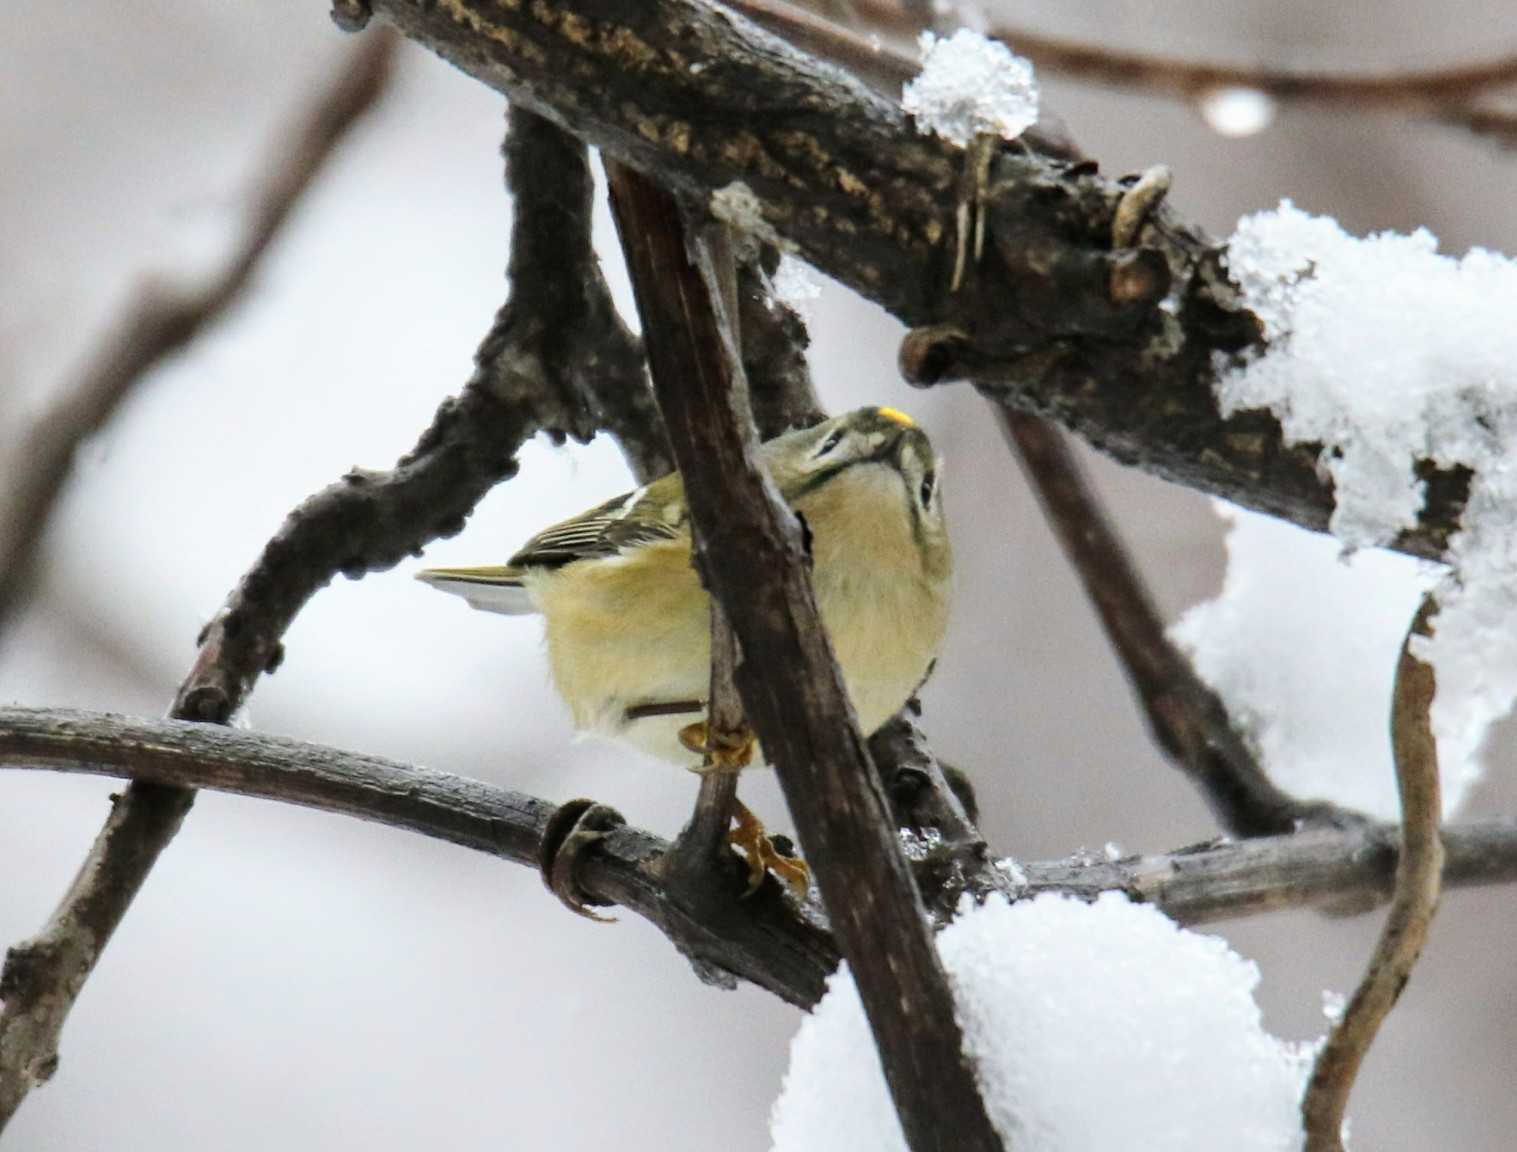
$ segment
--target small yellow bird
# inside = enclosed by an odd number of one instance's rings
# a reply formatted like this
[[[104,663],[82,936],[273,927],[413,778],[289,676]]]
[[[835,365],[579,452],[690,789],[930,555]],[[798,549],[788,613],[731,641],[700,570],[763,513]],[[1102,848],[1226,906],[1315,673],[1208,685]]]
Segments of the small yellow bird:
[[[535,535],[505,566],[425,569],[417,577],[486,611],[544,616],[551,674],[579,729],[622,739],[666,760],[698,769],[704,729],[690,720],[703,713],[710,675],[710,603],[691,562],[692,537],[682,478],[676,472]],[[781,494],[810,528],[812,579],[818,605],[862,729],[868,735],[885,723],[923,682],[946,630],[952,561],[938,481],[941,469],[925,433],[906,415],[890,408],[861,408],[807,429],[782,435],[762,445],[763,457]],[[738,842],[751,859],[777,866],[752,815],[740,809]]]

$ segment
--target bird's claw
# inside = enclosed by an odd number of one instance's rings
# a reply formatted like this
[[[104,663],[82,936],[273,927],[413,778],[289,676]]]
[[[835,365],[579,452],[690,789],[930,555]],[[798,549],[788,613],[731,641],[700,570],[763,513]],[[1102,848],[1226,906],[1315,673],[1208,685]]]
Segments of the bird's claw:
[[[728,842],[745,858],[748,868],[748,881],[744,897],[753,895],[763,883],[767,872],[771,872],[787,886],[797,899],[804,900],[809,889],[810,871],[806,863],[793,853],[788,838],[782,836],[770,837],[762,824],[745,805],[737,803],[735,814],[737,826],[728,833]]]
[[[579,885],[575,873],[580,853],[603,838],[611,830],[626,823],[624,818],[612,808],[587,799],[575,799],[563,803],[549,819],[539,846],[538,862],[545,885],[568,909],[585,918],[604,923],[614,922],[615,918],[593,912],[592,905],[605,906],[608,902],[592,896]]]
[[[745,727],[734,733],[717,732],[713,738],[709,724],[703,721],[688,725],[681,729],[678,735],[681,744],[688,750],[706,757],[710,769],[722,771],[737,771],[749,765],[753,758],[756,742],[754,734]]]

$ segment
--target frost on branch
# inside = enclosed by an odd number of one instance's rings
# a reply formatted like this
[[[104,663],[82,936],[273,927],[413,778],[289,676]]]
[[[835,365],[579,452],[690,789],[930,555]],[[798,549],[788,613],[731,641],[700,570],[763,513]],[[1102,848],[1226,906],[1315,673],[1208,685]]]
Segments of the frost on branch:
[[[918,130],[924,134],[934,134],[965,147],[978,135],[996,135],[1008,140],[1016,138],[1037,120],[1039,96],[1031,62],[1014,55],[1005,45],[965,28],[942,40],[925,31],[918,40],[924,64],[918,76],[903,87],[902,108],[915,118]]]
[[[1228,244],[1229,272],[1264,325],[1269,348],[1241,365],[1221,363],[1216,393],[1223,413],[1266,408],[1280,420],[1287,441],[1322,443],[1321,466],[1333,479],[1336,504],[1330,528],[1349,548],[1385,544],[1418,521],[1425,490],[1415,471],[1418,460],[1469,468],[1473,477],[1461,525],[1446,554],[1452,567],[1436,593],[1441,606],[1431,639],[1418,641],[1412,651],[1435,667],[1438,685],[1432,720],[1454,798],[1475,774],[1478,752],[1490,725],[1508,712],[1517,693],[1517,322],[1517,262],[1477,248],[1459,260],[1441,255],[1429,232],[1351,237],[1332,219],[1309,216],[1285,201],[1279,209],[1245,218]],[[1339,686],[1318,680],[1317,689],[1332,693]]]
[[[1443,571],[1439,566],[1392,552],[1362,551],[1345,558],[1337,540],[1219,502],[1218,513],[1229,522],[1227,576],[1220,596],[1189,611],[1171,630],[1172,637],[1191,654],[1198,674],[1222,695],[1274,783],[1300,798],[1325,800],[1390,822],[1400,818],[1388,719],[1396,662],[1409,620]],[[1479,772],[1471,753],[1451,746],[1440,748],[1445,813],[1451,813]]]
[[[939,951],[953,983],[966,1044],[975,1055],[990,1116],[1009,1147],[1021,1152],[1079,1152],[1112,1147],[1168,1152],[1224,1147],[1234,1152],[1290,1152],[1301,1147],[1299,1100],[1310,1060],[1310,1048],[1283,1043],[1264,1031],[1253,995],[1259,972],[1218,938],[1185,931],[1157,911],[1110,892],[1091,905],[1054,894],[1012,904],[999,897],[964,913],[939,935]],[[790,1068],[772,1117],[773,1152],[907,1152],[855,987],[845,965],[831,980],[828,993],[793,1041]]]

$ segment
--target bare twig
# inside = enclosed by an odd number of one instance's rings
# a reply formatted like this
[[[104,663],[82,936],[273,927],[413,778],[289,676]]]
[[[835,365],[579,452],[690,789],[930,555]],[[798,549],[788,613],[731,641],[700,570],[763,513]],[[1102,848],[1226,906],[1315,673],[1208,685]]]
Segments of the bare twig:
[[[1284,68],[1190,60],[1131,51],[1035,33],[1022,27],[1000,24],[987,31],[1030,60],[1040,72],[1106,86],[1155,92],[1188,102],[1223,88],[1253,89],[1281,101],[1304,102],[1361,110],[1409,112],[1488,136],[1505,145],[1517,144],[1517,113],[1481,103],[1492,92],[1517,85],[1517,54],[1432,69],[1349,72]],[[860,0],[855,5],[860,27],[873,30],[873,37],[840,28],[823,15],[808,11],[764,15],[762,9],[793,7],[780,0],[737,0],[746,12],[806,49],[831,58],[869,78],[901,80],[900,69],[908,65],[907,78],[917,69],[913,61],[893,45],[881,42],[880,34],[893,37],[916,36],[932,15],[893,0]]]
[[[224,723],[241,703],[258,675],[275,667],[282,655],[281,637],[305,602],[339,572],[354,578],[395,564],[436,538],[458,532],[472,507],[493,485],[516,472],[516,449],[539,429],[587,440],[595,431],[594,398],[619,383],[626,395],[645,387],[635,347],[610,310],[594,307],[597,281],[585,281],[563,295],[544,290],[565,266],[582,273],[589,242],[576,238],[576,229],[589,230],[589,200],[564,198],[561,185],[533,185],[516,203],[510,272],[515,290],[477,352],[475,374],[459,398],[446,400],[414,448],[388,473],[356,469],[294,509],[201,636],[198,657],[174,700],[173,717]],[[193,802],[192,790],[136,782],[122,794],[69,891],[40,935],[10,950],[17,959],[0,1023],[0,1125],[31,1088],[56,1066],[58,1038],[68,1011],[142,883]],[[529,147],[518,141],[511,159],[517,170],[535,171]],[[325,102],[312,122],[325,125],[329,117]],[[544,158],[545,169],[564,156],[561,148]],[[559,334],[573,326],[575,340],[567,346]],[[555,210],[545,217],[537,210],[546,202]]]
[[[799,527],[759,468],[749,414],[734,405],[743,371],[701,275],[687,254],[684,220],[672,195],[619,164],[610,169],[613,206],[645,330],[660,322],[685,331],[684,347],[674,362],[662,362],[657,347],[649,347],[655,390],[685,486],[696,535],[696,563],[713,596],[727,611],[744,653],[737,675],[745,710],[779,776],[796,827],[863,1000],[907,1141],[916,1152],[948,1148],[1000,1152],[1001,1143],[985,1112],[923,906],[898,845],[886,806],[819,618],[805,569]]]
[[[1270,780],[1232,724],[1223,701],[1197,676],[1190,662],[1169,639],[1151,595],[1061,432],[1038,417],[995,406],[1004,432],[1048,520],[1098,614],[1106,634],[1143,705],[1151,731],[1159,744],[1200,790],[1225,828],[1242,837],[1292,832],[1303,822],[1353,818],[1325,804],[1298,802]]]
[[[23,466],[16,546],[0,567],[0,621],[13,608],[49,511],[67,475],[73,450],[81,437],[104,422],[140,376],[226,311],[245,290],[259,261],[326,160],[384,90],[394,46],[387,36],[373,36],[357,48],[331,88],[310,108],[252,194],[248,235],[229,267],[199,292],[146,289],[83,379],[47,419]],[[46,1080],[57,1066],[59,1036],[69,1010],[147,872],[179,826],[194,794],[152,784],[132,785],[118,801],[68,892],[40,934],[8,951],[4,969],[4,1008],[0,1015],[0,1131],[33,1086]]]
[[[1402,849],[1397,867],[1395,895],[1366,973],[1319,1055],[1301,1107],[1309,1152],[1342,1152],[1342,1131],[1348,1100],[1361,1063],[1382,1023],[1399,998],[1424,945],[1438,904],[1444,867],[1444,848],[1440,838],[1441,804],[1436,742],[1429,713],[1436,691],[1435,671],[1415,654],[1416,637],[1428,637],[1430,622],[1439,611],[1435,597],[1427,595],[1411,626],[1399,658],[1394,689],[1391,724],[1395,764],[1402,811]]]
[[[364,819],[537,868],[539,842],[556,809],[545,801],[447,773],[262,733],[63,709],[0,708],[0,766],[120,777],[182,790],[210,789]],[[1398,864],[1395,830],[1375,826],[1358,826],[1191,847],[1168,855],[1020,862],[1024,893],[1062,892],[1088,899],[1113,889],[1155,905],[1183,924],[1204,924],[1295,908],[1372,905],[1390,897]],[[829,936],[769,888],[747,901],[714,901],[667,883],[655,865],[669,845],[648,833],[624,826],[613,831],[581,860],[577,880],[599,901],[618,904],[656,924],[681,950],[805,1007],[815,1003],[838,956]],[[1517,883],[1517,822],[1492,821],[1445,828],[1445,883],[1452,888]]]
[[[738,772],[720,766],[720,751],[735,750],[752,735],[747,730],[735,678],[739,656],[737,641],[720,603],[710,603],[710,651],[711,665],[705,724],[707,750],[693,817],[676,841],[668,859],[672,868],[711,869],[727,850],[726,837],[737,803]],[[715,306],[720,308],[723,326],[740,348],[744,337],[738,318],[738,274],[727,229],[714,223],[703,231],[713,255],[709,267],[716,282],[706,285]],[[650,362],[665,364],[677,361],[685,334],[663,314],[644,331]]]
[[[373,106],[385,88],[395,47],[392,34],[368,36],[354,51],[329,92],[305,114],[297,131],[283,139],[245,197],[248,206],[243,241],[228,263],[202,286],[179,284],[160,276],[142,280],[128,308],[91,355],[81,377],[63,388],[61,398],[24,434],[19,458],[0,499],[0,632],[21,604],[45,526],[71,472],[76,447],[108,421],[133,386],[154,367],[228,312],[243,296],[259,263],[280,232],[291,211],[353,125]]]

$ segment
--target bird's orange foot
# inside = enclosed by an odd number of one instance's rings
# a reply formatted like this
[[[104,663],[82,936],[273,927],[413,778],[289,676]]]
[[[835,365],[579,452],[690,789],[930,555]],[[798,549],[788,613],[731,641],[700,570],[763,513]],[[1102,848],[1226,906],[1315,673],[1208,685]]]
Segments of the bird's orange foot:
[[[678,734],[681,744],[690,751],[708,757],[708,767],[715,770],[738,771],[751,763],[756,745],[754,734],[746,727],[735,733],[719,733],[713,741],[707,722],[697,722],[682,728]]]
[[[809,887],[810,871],[805,862],[788,850],[789,842],[785,837],[770,838],[763,825],[746,806],[738,801],[735,811],[736,827],[728,833],[728,842],[742,854],[747,862],[749,874],[746,895],[752,895],[763,883],[766,873],[772,872],[788,886],[797,899],[804,900]],[[784,841],[783,846],[775,841]]]

